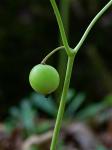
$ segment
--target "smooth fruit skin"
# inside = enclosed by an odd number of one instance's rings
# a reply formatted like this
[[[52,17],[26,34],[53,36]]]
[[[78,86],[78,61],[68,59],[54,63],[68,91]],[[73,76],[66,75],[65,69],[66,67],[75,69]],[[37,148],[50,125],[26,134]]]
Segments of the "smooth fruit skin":
[[[49,94],[56,90],[58,88],[60,79],[59,76],[58,72],[57,71],[54,67],[53,67],[49,65],[39,64],[35,66],[34,66],[29,75],[29,81],[32,88],[36,91],[42,94]]]

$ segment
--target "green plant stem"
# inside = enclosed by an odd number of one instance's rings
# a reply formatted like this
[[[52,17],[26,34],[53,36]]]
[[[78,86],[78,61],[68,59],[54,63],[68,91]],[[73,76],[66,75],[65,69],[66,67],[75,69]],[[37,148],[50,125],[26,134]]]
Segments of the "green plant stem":
[[[41,64],[45,64],[48,59],[56,52],[60,50],[66,48],[63,46],[59,46],[61,47],[58,47],[49,53],[41,62]]]
[[[58,112],[55,126],[52,140],[50,150],[56,150],[56,146],[58,138],[59,133],[61,126],[63,116],[65,108],[67,92],[68,92],[69,85],[72,71],[74,59],[77,52],[80,48],[87,37],[90,31],[95,24],[98,20],[104,13],[112,4],[112,0],[99,12],[90,24],[86,30],[84,34],[81,39],[77,45],[73,50],[69,47],[67,39],[64,28],[63,23],[61,18],[60,13],[56,4],[55,0],[50,0],[51,3],[54,10],[54,12],[56,16],[60,31],[62,39],[63,44],[65,47],[66,51],[68,55],[68,60],[66,74],[65,78],[64,83],[61,99],[59,108]]]
[[[105,12],[112,4],[112,0],[111,0],[107,3],[108,4],[104,6],[106,7],[102,7],[104,8],[97,14],[88,27],[85,32],[81,39],[77,45],[74,49],[73,51],[77,53],[78,51],[81,47],[88,35],[91,30],[95,24],[98,20],[99,18],[100,20],[100,18]]]
[[[61,98],[60,104],[58,112],[55,126],[52,140],[50,150],[56,150],[56,146],[58,138],[59,133],[61,126],[63,116],[66,102],[66,98],[69,86],[71,76],[73,65],[75,55],[74,57],[74,54],[71,58],[69,55],[68,60],[66,74],[65,78],[64,85]]]
[[[65,75],[66,69],[67,60],[67,56],[65,52],[63,51],[59,51],[58,66],[58,71],[60,75],[60,80],[61,78],[60,83],[60,85],[56,92],[56,99],[58,103],[59,103],[59,102],[61,95],[63,87]],[[69,41],[69,14],[70,14],[69,12],[70,8],[71,0],[60,0],[60,12],[62,19],[66,34],[68,38]],[[62,40],[60,35],[59,38],[59,44],[62,45]]]
[[[52,6],[57,20],[59,28],[60,31],[63,44],[65,47],[66,51],[69,57],[70,56],[72,55],[72,51],[68,44],[68,42],[64,28],[64,27],[60,14],[59,10],[55,1],[56,0],[50,0]]]

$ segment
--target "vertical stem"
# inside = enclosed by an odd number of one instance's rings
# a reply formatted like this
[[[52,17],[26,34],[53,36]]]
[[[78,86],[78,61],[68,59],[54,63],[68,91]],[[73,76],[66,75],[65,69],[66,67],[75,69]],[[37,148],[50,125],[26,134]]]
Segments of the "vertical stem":
[[[58,65],[58,69],[60,76],[61,79],[59,88],[58,89],[56,92],[56,98],[59,104],[59,99],[60,99],[63,87],[65,75],[66,69],[67,60],[67,56],[65,52],[63,51],[59,51],[59,58]],[[62,17],[63,25],[64,25],[66,34],[69,40],[69,35],[68,37],[69,33],[69,12],[71,1],[72,0],[60,0],[60,12]],[[62,40],[60,36],[59,37],[59,44],[63,45],[62,44]]]
[[[57,20],[59,28],[60,31],[63,44],[65,46],[67,54],[69,55],[67,56],[71,56],[72,54],[71,50],[69,46],[68,42],[64,28],[64,27],[60,14],[59,10],[55,1],[56,0],[50,0],[52,6]]]
[[[72,55],[74,56],[68,57],[68,60],[66,74],[64,84],[63,90],[62,93],[60,104],[58,112],[55,126],[52,140],[50,150],[56,150],[56,146],[58,138],[59,133],[61,126],[63,116],[65,108],[66,100],[66,98],[70,82],[71,75],[73,66],[74,58],[76,56]]]

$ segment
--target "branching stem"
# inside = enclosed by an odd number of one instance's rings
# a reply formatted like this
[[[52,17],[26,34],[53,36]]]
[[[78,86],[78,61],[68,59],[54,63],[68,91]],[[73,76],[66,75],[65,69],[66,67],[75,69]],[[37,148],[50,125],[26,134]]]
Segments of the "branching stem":
[[[92,21],[86,30],[84,34],[79,42],[74,49],[71,49],[68,44],[67,38],[65,32],[62,20],[56,3],[55,0],[50,0],[51,3],[54,10],[54,12],[56,16],[60,31],[62,40],[63,42],[64,47],[62,48],[65,48],[68,56],[68,61],[67,65],[66,74],[65,78],[64,83],[62,94],[59,108],[56,121],[55,127],[52,140],[50,150],[56,150],[56,146],[58,138],[59,133],[61,126],[63,116],[66,102],[66,98],[69,86],[71,76],[73,65],[73,64],[75,57],[76,54],[81,47],[88,35],[91,30],[95,24],[98,20],[104,13],[112,4],[112,0],[110,0],[106,6],[100,11]],[[52,55],[52,52],[51,54],[47,56],[48,57]],[[44,58],[46,59],[48,58]]]
[[[68,44],[68,42],[67,37],[65,32],[63,23],[61,17],[59,10],[55,1],[56,0],[50,0],[52,6],[57,20],[59,28],[60,31],[63,44],[65,47],[66,51],[69,57],[70,56],[72,55],[72,51]]]
[[[97,14],[88,27],[83,35],[81,39],[75,48],[74,47],[74,52],[76,52],[77,54],[78,50],[79,50],[86,39],[89,33],[95,24],[105,12],[112,4],[112,0],[109,1],[111,2],[106,3],[108,4],[104,6],[106,7],[102,7],[104,8]]]

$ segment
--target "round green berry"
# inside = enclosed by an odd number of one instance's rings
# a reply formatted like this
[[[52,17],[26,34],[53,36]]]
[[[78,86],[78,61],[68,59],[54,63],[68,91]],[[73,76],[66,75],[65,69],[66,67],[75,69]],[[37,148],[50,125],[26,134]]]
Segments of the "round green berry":
[[[30,73],[29,77],[29,81],[32,88],[36,91],[42,94],[49,94],[56,90],[58,88],[60,79],[59,76],[58,72],[57,71],[54,67],[53,67],[49,65],[39,64],[35,66],[34,66]]]

